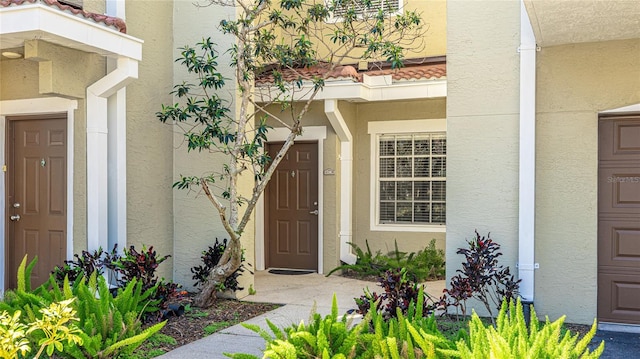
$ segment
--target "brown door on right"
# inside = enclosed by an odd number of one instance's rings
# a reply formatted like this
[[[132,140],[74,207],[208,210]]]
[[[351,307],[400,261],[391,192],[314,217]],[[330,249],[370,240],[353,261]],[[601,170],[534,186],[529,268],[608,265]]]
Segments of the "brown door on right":
[[[271,268],[279,268],[313,270],[318,270],[318,160],[317,143],[296,143],[290,149],[280,163],[273,175],[265,191],[266,253],[267,266]],[[274,158],[278,150],[282,147],[282,143],[270,143],[267,147],[269,155]]]
[[[603,322],[640,324],[640,116],[602,117],[599,122],[599,132],[598,243],[598,321]]]
[[[5,208],[7,233],[5,240],[7,271],[6,282],[8,288],[15,288],[17,268],[24,256],[28,255],[29,262],[37,255],[38,261],[32,273],[31,279],[32,288],[48,281],[51,270],[57,265],[62,265],[66,257],[67,219],[66,213],[67,163],[67,142],[66,115],[51,115],[53,116],[8,117],[7,145],[7,203]]]

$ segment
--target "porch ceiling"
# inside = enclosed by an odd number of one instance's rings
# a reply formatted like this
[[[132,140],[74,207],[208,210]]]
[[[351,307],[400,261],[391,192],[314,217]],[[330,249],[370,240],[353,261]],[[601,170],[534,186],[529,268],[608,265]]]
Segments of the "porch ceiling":
[[[524,0],[525,4],[536,39],[538,45],[544,47],[576,43],[593,42],[640,38],[640,1],[636,0]]]

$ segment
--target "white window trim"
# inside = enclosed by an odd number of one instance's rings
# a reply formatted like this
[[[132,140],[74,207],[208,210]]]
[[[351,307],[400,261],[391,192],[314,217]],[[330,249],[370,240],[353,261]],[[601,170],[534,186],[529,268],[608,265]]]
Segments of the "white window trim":
[[[73,221],[74,215],[73,206],[74,202],[73,198],[74,148],[74,112],[78,106],[78,101],[57,97],[42,98],[0,101],[0,157],[4,165],[5,155],[5,146],[6,138],[5,129],[7,116],[20,116],[38,114],[56,113],[67,112],[67,118],[67,223],[66,227],[67,233],[67,250],[66,257],[69,261],[73,256]],[[4,272],[5,266],[5,224],[4,220],[5,216],[5,177],[3,171],[0,180],[0,217],[4,219],[0,223],[0,267]],[[3,274],[0,278],[0,297],[5,284],[5,279]]]
[[[378,135],[385,134],[401,134],[405,133],[409,134],[427,132],[446,132],[446,119],[428,119],[425,120],[376,121],[368,123],[368,133],[370,136],[370,231],[377,231],[402,232],[438,232],[442,233],[446,232],[446,225],[428,224],[424,225],[408,224],[381,224],[377,223],[379,207],[377,204],[377,196],[379,189],[379,184],[377,180],[377,157],[376,152]]]

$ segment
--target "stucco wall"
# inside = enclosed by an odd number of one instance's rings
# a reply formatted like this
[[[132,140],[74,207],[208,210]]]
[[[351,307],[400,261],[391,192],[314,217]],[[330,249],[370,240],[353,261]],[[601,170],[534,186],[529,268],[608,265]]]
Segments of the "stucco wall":
[[[229,237],[221,223],[217,210],[200,191],[173,190],[174,228],[174,279],[191,288],[193,282],[190,268],[201,263],[201,252],[214,244],[216,238],[221,240]],[[173,43],[168,51],[173,59],[180,57],[180,48],[188,45],[193,47],[204,38],[211,37],[216,44],[220,56],[218,69],[227,80],[226,88],[217,92],[229,101],[235,94],[234,70],[229,66],[230,58],[226,50],[230,48],[234,39],[227,35],[222,35],[217,27],[221,19],[235,18],[235,9],[227,7],[211,6],[198,8],[190,1],[175,1],[173,5]],[[201,175],[214,171],[221,171],[223,164],[228,162],[227,157],[192,151],[188,154],[182,131],[176,127],[173,131],[174,160],[173,180],[177,180],[180,174],[187,175]],[[253,251],[254,241],[253,225],[249,224],[242,236],[243,247],[249,249],[246,253],[246,261],[254,267],[255,263]],[[175,62],[172,69],[174,84],[193,80],[182,65]],[[246,290],[238,296],[245,296],[249,287],[253,282],[253,277],[248,275],[241,278],[240,283]],[[248,175],[241,185],[243,191],[250,191],[251,182]],[[230,106],[238,105],[234,101]],[[171,100],[177,102],[177,98]]]
[[[543,49],[538,53],[537,69],[536,170],[536,261],[540,263],[540,269],[536,271],[535,294],[536,309],[541,313],[556,317],[567,313],[569,322],[591,323],[597,315],[597,232],[598,202],[597,189],[598,167],[598,112],[609,109],[640,103],[640,39],[632,40],[557,46]]]
[[[421,119],[441,119],[446,118],[446,99],[441,99],[363,103],[355,105],[357,109],[354,136],[354,183],[353,188],[354,214],[353,242],[365,250],[367,241],[373,252],[380,250],[383,254],[393,250],[396,240],[401,251],[414,252],[424,248],[432,239],[436,239],[436,247],[443,249],[445,245],[445,233],[439,232],[410,232],[370,231],[370,212],[373,207],[370,196],[372,190],[370,179],[372,161],[371,152],[371,137],[367,132],[368,122]],[[413,129],[399,129],[397,131],[409,131]]]
[[[456,254],[457,248],[466,246],[466,241],[473,237],[475,228],[484,235],[490,232],[493,239],[502,245],[501,263],[516,269],[518,232],[518,159],[519,67],[520,3],[516,1],[484,1],[474,2],[450,0],[447,4],[447,71],[448,75],[447,122],[448,167],[447,172],[447,281],[459,268],[463,257]]]
[[[152,245],[160,256],[173,254],[173,195],[172,191],[173,175],[172,156],[173,148],[171,127],[160,123],[156,118],[155,113],[161,110],[161,104],[171,103],[172,99],[169,93],[173,85],[172,80],[173,47],[172,38],[172,1],[126,1],[126,8],[128,34],[144,40],[142,59],[139,65],[139,78],[127,86],[127,241],[129,245],[135,245],[138,250],[144,245],[148,247]],[[172,279],[172,265],[177,262],[175,256],[158,267],[158,276]]]

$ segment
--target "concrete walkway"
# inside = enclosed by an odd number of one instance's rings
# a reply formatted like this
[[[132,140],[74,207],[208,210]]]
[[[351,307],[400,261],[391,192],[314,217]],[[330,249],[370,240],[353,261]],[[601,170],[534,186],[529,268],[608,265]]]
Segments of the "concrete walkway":
[[[256,294],[245,298],[246,301],[285,304],[281,307],[245,322],[258,325],[268,330],[266,319],[272,320],[279,328],[299,323],[302,319],[307,322],[313,310],[323,315],[330,313],[333,294],[336,294],[340,315],[356,307],[353,298],[363,295],[363,289],[368,288],[373,291],[381,292],[381,288],[375,283],[346,278],[334,275],[328,278],[317,274],[293,275],[276,275],[263,271],[255,272],[256,277],[255,282]],[[157,358],[168,359],[217,359],[228,358],[222,353],[248,353],[261,358],[265,343],[263,339],[255,333],[239,325],[236,325],[176,349]],[[640,333],[624,333],[599,330],[592,344],[592,348],[605,339],[605,351],[600,359],[640,358]],[[445,281],[427,282],[427,292],[436,297],[440,296],[445,286]]]

